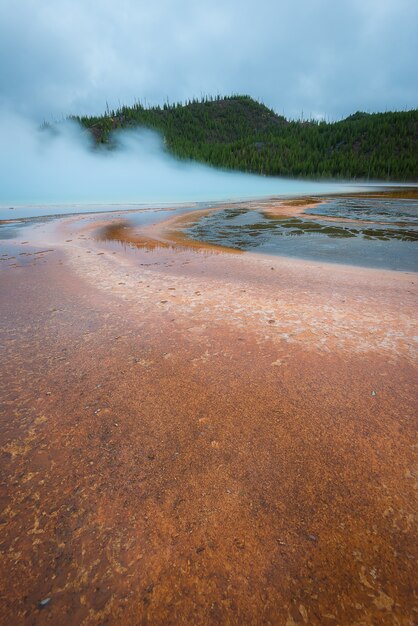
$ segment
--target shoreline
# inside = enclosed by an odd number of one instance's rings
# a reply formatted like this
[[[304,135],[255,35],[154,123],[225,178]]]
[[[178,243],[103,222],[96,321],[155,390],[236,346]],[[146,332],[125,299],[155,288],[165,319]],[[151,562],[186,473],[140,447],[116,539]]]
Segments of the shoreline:
[[[359,195],[363,197],[400,197],[418,199],[418,183],[403,183],[383,185],[368,183],[359,186],[365,190],[357,189],[351,191],[323,192],[296,194],[280,194],[268,196],[236,198],[212,200],[169,202],[131,203],[133,202],[117,203],[67,203],[61,204],[57,203],[33,204],[19,204],[13,207],[8,204],[0,205],[0,210],[9,211],[34,209],[39,210],[40,207],[101,207],[97,210],[80,212],[45,214],[6,219],[0,219],[0,224],[12,223],[31,220],[83,215],[93,215],[103,213],[117,213],[121,211],[130,211],[137,212],[151,210],[163,210],[192,207],[196,205],[226,205],[238,203],[267,202],[298,201],[305,198],[326,197],[355,197]],[[119,207],[104,211],[103,207]]]
[[[98,237],[104,241],[118,241],[123,244],[152,249],[156,247],[178,247],[201,250],[210,250],[214,252],[263,256],[304,261],[323,264],[370,268],[377,270],[382,270],[406,272],[416,272],[416,266],[410,263],[405,267],[398,268],[358,263],[352,263],[348,260],[331,260],[323,259],[307,254],[287,254],[284,249],[281,254],[230,246],[226,243],[215,243],[192,237],[186,232],[187,228],[197,224],[200,219],[228,209],[233,209],[236,204],[218,204],[218,206],[185,212],[171,216],[150,225],[137,226],[129,221],[129,213],[119,214],[117,218],[126,218],[126,223],[121,219],[107,224],[102,224]],[[344,224],[373,228],[372,221],[345,217],[324,215],[320,213],[306,213],[307,210],[314,210],[329,201],[329,197],[323,197],[319,199],[305,198],[290,201],[281,199],[273,201],[255,202],[239,203],[239,207],[250,211],[254,209],[259,211],[261,215],[281,219],[301,219],[305,218],[310,222],[323,221],[327,223]],[[392,222],[379,220],[378,225],[392,226]]]

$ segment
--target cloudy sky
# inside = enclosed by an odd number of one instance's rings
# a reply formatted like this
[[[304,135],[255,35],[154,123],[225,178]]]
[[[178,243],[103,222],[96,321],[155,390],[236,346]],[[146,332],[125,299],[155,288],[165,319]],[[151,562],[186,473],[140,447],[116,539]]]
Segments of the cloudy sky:
[[[186,99],[204,94],[248,93],[286,116],[313,115],[337,119],[359,109],[370,111],[418,107],[418,39],[416,32],[418,21],[418,0],[151,0],[2,0],[0,7],[0,108],[39,120],[55,118],[71,113],[102,112],[108,102],[110,106],[142,100],[152,104]]]

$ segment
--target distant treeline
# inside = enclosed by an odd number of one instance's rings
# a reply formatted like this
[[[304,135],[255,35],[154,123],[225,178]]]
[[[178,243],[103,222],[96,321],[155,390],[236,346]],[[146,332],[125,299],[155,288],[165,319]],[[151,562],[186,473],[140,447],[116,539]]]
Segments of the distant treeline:
[[[167,104],[163,106],[146,107],[139,103],[130,107],[123,106],[116,110],[108,110],[104,115],[96,117],[72,117],[91,132],[98,143],[110,143],[111,131],[121,128],[129,128],[140,125],[161,132],[169,151],[182,158],[192,159],[219,167],[267,175],[320,178],[373,179],[408,181],[418,181],[418,110],[369,114],[358,112],[341,121],[333,122],[310,120],[290,121],[248,96],[231,96],[195,100],[182,104]]]

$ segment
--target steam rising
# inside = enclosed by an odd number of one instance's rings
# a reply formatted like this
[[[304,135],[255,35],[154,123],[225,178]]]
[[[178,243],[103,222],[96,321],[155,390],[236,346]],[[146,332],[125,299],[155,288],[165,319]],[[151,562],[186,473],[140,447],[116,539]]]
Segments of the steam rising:
[[[329,183],[304,182],[221,171],[196,163],[177,160],[167,152],[160,136],[147,130],[141,129],[119,132],[115,137],[117,147],[112,150],[94,148],[90,135],[71,121],[58,124],[56,130],[40,130],[38,126],[17,116],[3,114],[0,118],[0,205],[6,206],[83,203],[168,203],[255,197],[286,194],[320,193],[341,190],[342,186]]]

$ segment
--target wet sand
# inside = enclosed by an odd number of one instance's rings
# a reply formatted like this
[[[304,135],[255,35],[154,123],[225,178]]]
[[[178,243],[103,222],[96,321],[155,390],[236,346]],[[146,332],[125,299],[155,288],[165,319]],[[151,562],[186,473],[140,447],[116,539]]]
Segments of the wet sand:
[[[413,341],[417,275],[247,254],[225,254],[214,248],[185,248],[174,243],[131,248],[128,241],[102,241],[97,233],[101,218],[69,218],[41,226],[0,265],[1,365],[4,401],[1,412],[0,619],[1,624],[342,624],[414,624],[416,558],[414,452],[416,425],[416,345]],[[151,227],[142,234],[149,239]]]

